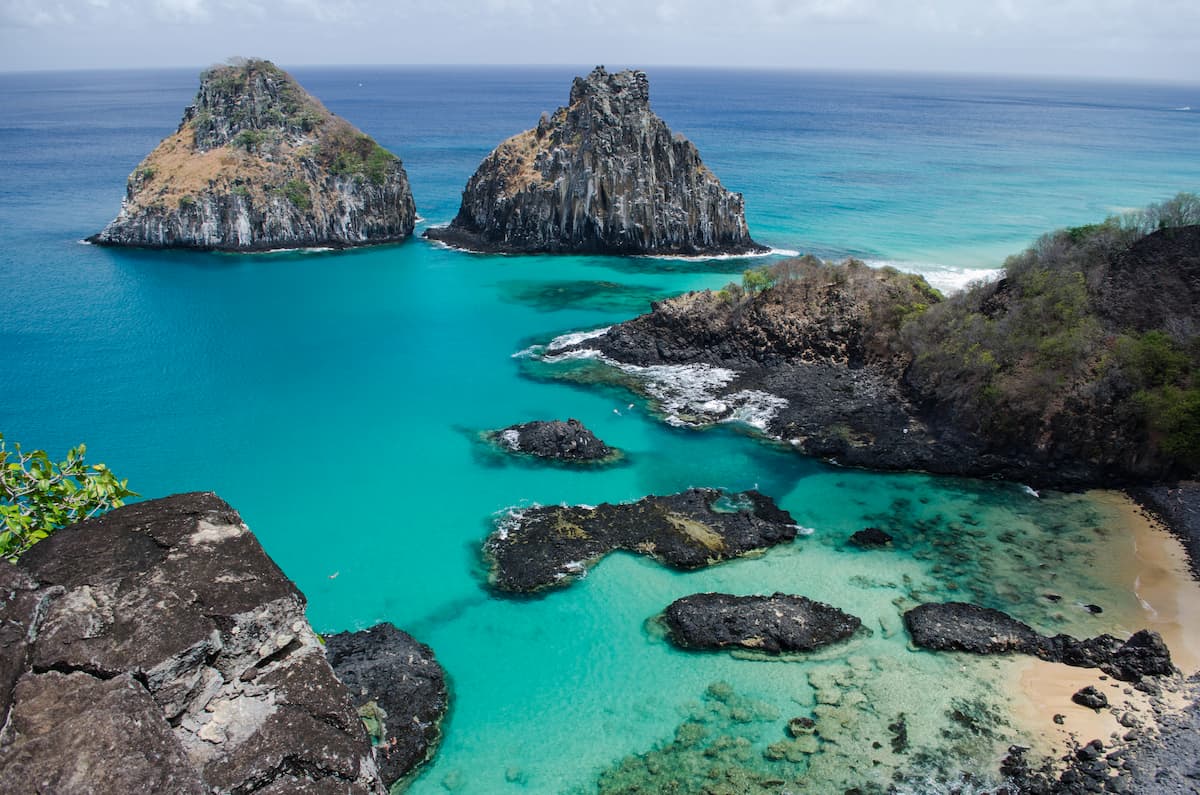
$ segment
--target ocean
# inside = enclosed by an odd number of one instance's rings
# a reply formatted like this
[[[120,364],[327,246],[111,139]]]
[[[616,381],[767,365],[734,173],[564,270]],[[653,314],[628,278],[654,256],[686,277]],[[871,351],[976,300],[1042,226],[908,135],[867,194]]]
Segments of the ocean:
[[[236,255],[102,249],[80,243],[117,213],[128,173],[177,124],[197,85],[196,71],[0,74],[0,430],[8,440],[60,454],[81,441],[146,498],[193,490],[215,491],[238,509],[275,560],[307,595],[313,628],[328,633],[390,621],[432,646],[450,676],[454,702],[439,755],[412,784],[410,793],[546,793],[657,790],[668,773],[689,793],[719,772],[731,792],[783,792],[796,781],[819,792],[898,781],[915,793],[994,768],[999,751],[1026,736],[1013,711],[1015,663],[922,653],[909,648],[899,613],[921,601],[965,599],[1004,609],[1047,632],[1132,632],[1145,613],[1119,564],[1125,540],[1112,505],[1086,494],[1031,494],[1019,484],[842,470],[769,445],[736,423],[698,432],[662,424],[644,400],[615,387],[591,388],[538,378],[515,353],[560,334],[626,320],[665,295],[726,284],[756,261],[469,255],[420,241],[355,251]],[[1042,81],[1006,78],[698,70],[648,68],[653,109],[693,142],[726,187],[743,193],[752,236],[779,251],[863,259],[921,273],[944,291],[987,276],[1040,235],[1200,188],[1200,86]],[[580,582],[537,599],[503,599],[487,591],[479,545],[501,517],[521,505],[631,500],[693,487],[756,488],[777,499],[806,530],[791,546],[685,575],[628,554],[609,555]],[[293,68],[305,88],[403,158],[424,225],[450,221],[467,178],[492,147],[566,101],[571,79],[591,68]],[[870,632],[806,659],[775,661],[673,651],[650,620],[676,597],[707,590],[801,593],[859,615]],[[626,454],[622,466],[574,472],[496,456],[477,435],[524,420],[576,417]],[[895,550],[863,552],[846,547],[847,535],[870,524],[894,532]],[[821,731],[806,749],[780,746],[788,718],[814,716]],[[910,747],[895,752],[889,741],[902,715]]]

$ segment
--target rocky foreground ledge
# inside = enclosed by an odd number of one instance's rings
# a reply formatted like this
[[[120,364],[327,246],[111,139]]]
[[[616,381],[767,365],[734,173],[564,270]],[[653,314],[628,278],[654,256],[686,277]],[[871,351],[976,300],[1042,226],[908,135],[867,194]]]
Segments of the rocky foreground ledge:
[[[131,173],[119,215],[89,241],[100,245],[240,251],[310,247],[344,247],[400,241],[412,235],[417,211],[401,160],[345,120],[335,116],[285,72],[268,61],[252,59],[233,62],[204,71],[194,103],[187,108],[176,132],[162,141]]]
[[[591,506],[540,506],[512,512],[486,540],[483,551],[490,568],[489,582],[496,590],[514,593],[529,593],[552,587],[562,587],[585,575],[588,569],[611,551],[622,550],[647,555],[674,569],[693,570],[794,540],[797,530],[794,519],[766,496],[754,490],[727,495],[716,489],[693,489],[671,496],[650,496],[632,503]]]
[[[641,70],[610,73],[598,66],[587,76],[574,79],[569,103],[531,129],[502,142],[482,163],[466,185],[459,212],[449,226],[427,230],[424,236],[467,250],[508,253],[701,254],[741,254],[767,251],[749,237],[741,195],[727,191],[702,161],[694,144],[674,134],[650,108],[648,78]]]
[[[740,596],[718,593],[702,593],[681,598],[668,606],[661,616],[669,640],[678,647],[693,650],[742,649],[772,655],[812,651],[849,638],[861,628],[861,620],[835,607],[800,596],[779,593],[769,596]]]
[[[214,494],[192,493],[136,504],[59,531],[30,550],[17,565],[0,565],[0,792],[182,793],[381,793],[406,770],[383,763],[390,774],[382,777],[363,718],[376,713],[358,708],[305,620],[305,598],[270,559],[235,511]],[[412,678],[443,681],[429,651],[393,628],[371,630],[372,659],[391,659],[389,679],[412,697],[389,710],[387,735],[427,746],[406,758],[406,764],[428,755],[427,731],[418,722],[436,722],[445,708],[445,687],[410,688]],[[382,702],[393,686],[377,678],[362,684]],[[336,665],[349,667],[339,638]]]

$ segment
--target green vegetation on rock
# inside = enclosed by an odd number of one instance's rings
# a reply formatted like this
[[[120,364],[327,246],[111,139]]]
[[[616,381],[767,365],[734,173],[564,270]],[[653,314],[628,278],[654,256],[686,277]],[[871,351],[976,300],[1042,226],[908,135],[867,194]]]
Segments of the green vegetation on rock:
[[[104,464],[87,465],[84,458],[86,447],[82,444],[69,450],[64,461],[54,462],[42,449],[26,452],[17,444],[12,451],[7,451],[4,436],[0,433],[0,557],[14,561],[34,544],[58,529],[122,505],[125,498],[137,495],[127,488],[127,481],[118,479]]]
[[[1065,423],[1085,428],[1088,415],[1103,414],[1119,436],[1083,442],[1093,444],[1137,444],[1130,458],[1163,457],[1180,466],[1195,468],[1200,462],[1200,339],[1192,305],[1172,306],[1168,296],[1160,301],[1154,293],[1169,289],[1160,283],[1156,271],[1171,272],[1173,259],[1188,255],[1189,229],[1200,222],[1200,200],[1188,193],[1143,211],[1045,235],[1028,250],[1006,260],[1004,277],[997,282],[977,285],[905,321],[903,332],[914,358],[906,379],[919,395],[961,425],[1003,442],[1030,446],[1049,433],[1065,433]],[[1151,322],[1155,328],[1137,328]]]

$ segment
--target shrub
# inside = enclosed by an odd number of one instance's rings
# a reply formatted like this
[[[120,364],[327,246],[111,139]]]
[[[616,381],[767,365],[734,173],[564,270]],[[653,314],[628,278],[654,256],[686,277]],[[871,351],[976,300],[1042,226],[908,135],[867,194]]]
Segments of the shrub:
[[[772,287],[776,284],[776,276],[770,267],[758,267],[760,268],[751,269],[744,271],[742,281],[742,286],[747,293],[752,294],[764,291]]]
[[[308,210],[311,206],[311,199],[308,185],[303,180],[297,179],[293,179],[286,183],[282,191],[283,195],[295,206],[301,210]]]
[[[247,129],[243,129],[236,134],[231,141],[232,145],[237,148],[241,148],[249,152],[253,152],[260,148],[262,143],[269,138],[268,133],[259,130]]]
[[[195,199],[189,195],[183,195],[178,198],[177,205],[180,210],[185,210],[194,206],[196,203]]]
[[[55,464],[43,450],[26,452],[17,444],[10,453],[6,448],[4,438],[0,433],[0,556],[14,561],[33,545],[57,529],[94,516],[109,509],[122,506],[125,498],[138,495],[128,489],[127,481],[118,479],[104,464],[87,465],[84,459],[86,447],[82,444],[68,451],[66,459]]]

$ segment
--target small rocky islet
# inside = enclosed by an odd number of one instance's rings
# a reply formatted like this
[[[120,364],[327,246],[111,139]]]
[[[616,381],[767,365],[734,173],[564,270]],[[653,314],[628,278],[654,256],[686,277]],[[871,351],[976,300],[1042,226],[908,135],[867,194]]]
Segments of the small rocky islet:
[[[331,113],[284,71],[265,59],[240,59],[204,71],[194,103],[187,108],[176,132],[163,140],[131,173],[119,215],[89,241],[99,245],[234,251],[244,252],[309,247],[339,248],[402,241],[412,234],[417,214],[408,179],[400,159],[345,120]]]
[[[508,253],[577,253],[631,255],[698,255],[763,253],[768,250],[751,239],[745,219],[742,195],[726,190],[702,160],[694,144],[673,132],[649,107],[649,80],[644,72],[631,70],[610,73],[601,66],[572,83],[568,105],[541,119],[537,126],[503,142],[483,161],[464,189],[461,207],[450,225],[426,230],[428,238],[473,251]]]
[[[486,439],[504,451],[567,464],[588,464],[611,463],[620,457],[620,452],[608,446],[578,420],[571,418],[567,420],[534,421],[512,425],[496,431],[489,431],[484,434]]]
[[[768,596],[741,596],[719,593],[703,593],[684,597],[672,602],[659,618],[667,630],[667,638],[677,647],[694,650],[742,649],[772,655],[812,651],[849,638],[861,628],[861,620],[834,607],[802,596],[778,593]]]
[[[716,489],[693,489],[669,496],[650,496],[632,503],[564,506],[540,506],[511,511],[484,543],[483,554],[490,570],[488,580],[493,589],[506,593],[531,593],[554,587],[562,587],[585,575],[588,569],[603,556],[618,549],[645,555],[678,570],[693,570],[791,541],[797,536],[796,522],[770,498],[755,491],[727,495]]]

